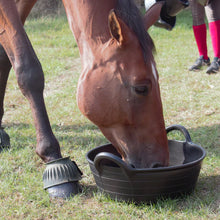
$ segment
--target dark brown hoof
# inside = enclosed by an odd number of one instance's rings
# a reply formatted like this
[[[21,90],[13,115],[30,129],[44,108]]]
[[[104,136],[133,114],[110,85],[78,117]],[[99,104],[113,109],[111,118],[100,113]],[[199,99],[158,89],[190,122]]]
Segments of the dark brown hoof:
[[[0,152],[4,149],[6,149],[10,147],[10,138],[8,134],[6,133],[2,127],[0,127]]]
[[[53,198],[68,198],[72,197],[77,194],[82,192],[81,186],[79,185],[78,181],[74,182],[70,182],[55,186],[48,188],[47,191],[48,192],[50,197]]]

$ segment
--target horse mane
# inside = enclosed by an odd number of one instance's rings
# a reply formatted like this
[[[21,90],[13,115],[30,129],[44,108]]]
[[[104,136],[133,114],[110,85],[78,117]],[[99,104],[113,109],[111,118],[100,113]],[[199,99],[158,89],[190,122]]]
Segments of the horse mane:
[[[142,49],[144,54],[145,61],[147,61],[147,58],[152,57],[152,51],[155,51],[155,47],[152,39],[145,29],[143,21],[143,18],[139,10],[135,4],[133,0],[118,0],[115,10],[116,10],[116,14],[127,24],[136,35],[139,40]]]

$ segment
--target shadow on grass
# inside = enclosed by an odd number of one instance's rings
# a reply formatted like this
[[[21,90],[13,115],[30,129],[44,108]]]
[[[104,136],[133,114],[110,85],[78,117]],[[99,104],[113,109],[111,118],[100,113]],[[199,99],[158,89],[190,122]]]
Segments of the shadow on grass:
[[[96,185],[88,185],[82,184],[84,185],[80,185],[82,186],[82,190],[84,190],[82,192],[87,199],[93,198],[94,197],[94,193],[97,193],[98,191],[98,189]]]
[[[184,194],[177,197],[173,197],[159,198],[155,201],[151,202],[136,203],[138,204],[132,203],[137,207],[141,208],[144,206],[152,206],[166,209],[169,207],[172,211],[177,212],[185,210],[195,210],[200,208],[198,207],[203,207],[203,209],[207,209],[216,214],[220,211],[219,209],[220,195],[220,175],[215,176],[200,177],[198,181],[195,190],[191,193],[184,195]],[[85,200],[89,200],[93,198],[101,195],[105,200],[115,202],[120,202],[130,204],[129,202],[119,201],[110,198],[109,195],[99,191],[96,185],[82,185],[83,191],[83,196]]]
[[[211,210],[211,211],[216,213],[220,211],[220,206],[219,208],[220,200],[220,174],[215,175],[205,176],[199,177],[195,191],[190,199],[192,199],[192,201],[198,201]]]

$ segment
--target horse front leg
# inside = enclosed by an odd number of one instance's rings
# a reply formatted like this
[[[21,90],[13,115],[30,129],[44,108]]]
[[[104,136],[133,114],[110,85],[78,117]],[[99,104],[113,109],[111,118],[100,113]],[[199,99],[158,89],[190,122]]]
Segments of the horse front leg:
[[[4,100],[6,87],[9,74],[11,68],[11,64],[6,53],[5,53],[4,49],[0,44],[0,151],[5,148],[6,148],[10,146],[10,140],[9,135],[5,132],[3,127],[2,126],[2,120],[4,113]],[[23,24],[24,24],[26,19],[37,0],[28,0],[30,1],[22,0],[15,0],[19,16]]]
[[[44,173],[44,184],[51,196],[62,197],[66,197],[78,193],[80,189],[78,182],[82,174],[75,163],[74,163],[67,158],[62,158],[59,144],[52,131],[46,109],[43,96],[44,84],[44,77],[40,62],[39,61],[23,28],[22,22],[20,21],[14,0],[0,0],[0,42],[4,48],[15,71],[18,83],[19,86],[23,94],[29,101],[31,108],[35,126],[36,127],[37,141],[36,153],[41,157],[44,162],[49,163]],[[60,174],[61,170],[65,171]]]

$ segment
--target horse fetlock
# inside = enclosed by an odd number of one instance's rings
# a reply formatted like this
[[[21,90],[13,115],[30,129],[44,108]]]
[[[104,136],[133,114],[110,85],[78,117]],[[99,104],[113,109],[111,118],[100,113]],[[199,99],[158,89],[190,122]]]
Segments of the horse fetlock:
[[[60,148],[59,144],[55,138],[52,138],[56,140],[48,141],[43,141],[45,140],[38,142],[36,149],[36,152],[39,157],[45,162],[48,163],[48,162],[62,158],[61,151],[60,153]]]

